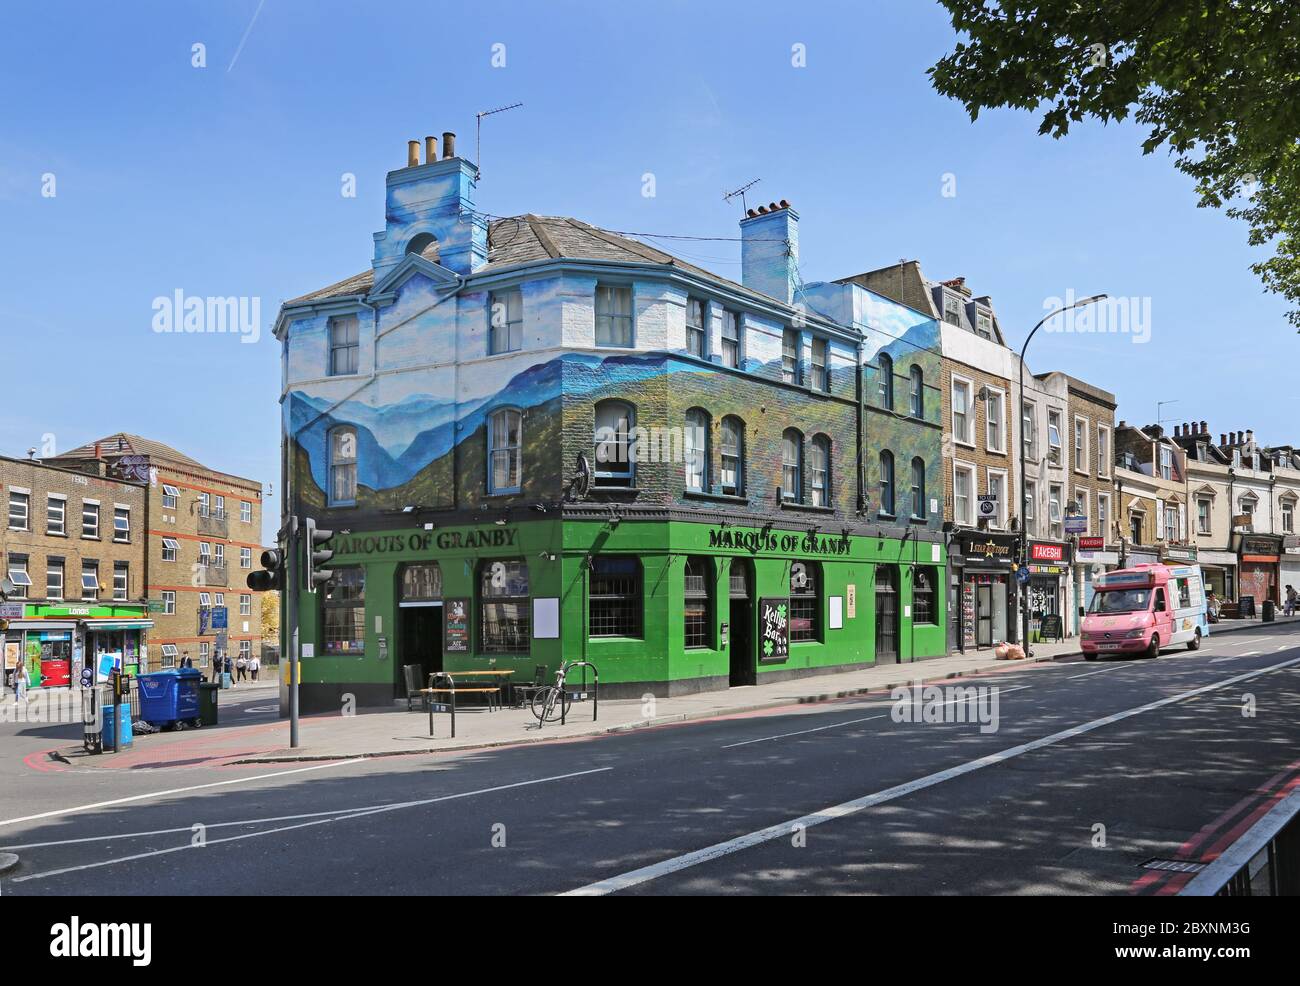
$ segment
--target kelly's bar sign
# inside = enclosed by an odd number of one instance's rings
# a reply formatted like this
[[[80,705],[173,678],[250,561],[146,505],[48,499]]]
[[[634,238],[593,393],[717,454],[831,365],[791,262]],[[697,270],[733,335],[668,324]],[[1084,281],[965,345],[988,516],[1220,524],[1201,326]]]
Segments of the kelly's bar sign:
[[[762,598],[760,602],[761,651],[760,661],[782,661],[787,659],[789,654],[789,598]]]
[[[446,599],[444,619],[444,650],[449,653],[464,653],[469,651],[469,629],[468,616],[470,600],[466,598]]]

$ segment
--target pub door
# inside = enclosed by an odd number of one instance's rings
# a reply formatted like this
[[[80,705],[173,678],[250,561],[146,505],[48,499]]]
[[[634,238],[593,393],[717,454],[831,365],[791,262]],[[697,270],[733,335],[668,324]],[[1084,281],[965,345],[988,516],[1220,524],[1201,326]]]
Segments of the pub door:
[[[398,660],[394,662],[399,694],[404,694],[403,666],[408,665],[419,665],[421,669],[419,681],[426,687],[430,673],[443,670],[442,651],[443,631],[442,606],[405,606],[400,609],[399,638],[397,644]]]
[[[729,687],[756,685],[756,655],[754,645],[754,612],[751,589],[752,581],[748,564],[740,559],[734,559],[730,564],[728,579],[729,665]]]
[[[898,595],[893,566],[881,565],[876,568],[876,588],[875,592],[876,614],[876,638],[875,659],[877,664],[894,664],[899,662],[898,638],[899,634],[898,605]]]

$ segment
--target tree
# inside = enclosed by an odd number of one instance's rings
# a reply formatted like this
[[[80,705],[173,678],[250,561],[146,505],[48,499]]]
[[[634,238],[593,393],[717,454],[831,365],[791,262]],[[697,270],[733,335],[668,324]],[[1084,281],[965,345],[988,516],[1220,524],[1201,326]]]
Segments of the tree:
[[[261,605],[261,628],[264,641],[271,644],[278,642],[280,621],[280,600],[279,593],[274,591],[267,591],[262,594]]]
[[[954,28],[968,37],[928,70],[937,92],[962,101],[974,121],[981,109],[1005,106],[1044,113],[1039,133],[1062,138],[1073,124],[1090,117],[1106,122],[1133,117],[1150,130],[1141,147],[1146,154],[1167,146],[1179,169],[1194,179],[1200,207],[1226,207],[1227,215],[1247,221],[1251,245],[1271,245],[1275,255],[1251,266],[1268,291],[1282,295],[1295,306],[1287,318],[1300,327],[1300,29],[1300,4],[1287,0],[1000,0],[940,0],[950,13]]]

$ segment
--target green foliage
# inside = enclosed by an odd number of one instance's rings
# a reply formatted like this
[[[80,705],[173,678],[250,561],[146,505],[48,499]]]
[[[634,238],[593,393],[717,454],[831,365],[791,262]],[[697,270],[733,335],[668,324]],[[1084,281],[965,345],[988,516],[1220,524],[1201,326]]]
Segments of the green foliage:
[[[939,0],[950,12],[954,28],[967,37],[929,70],[936,91],[961,101],[974,120],[983,108],[1008,107],[1043,112],[1040,133],[1062,138],[1073,124],[1090,117],[1106,122],[1132,117],[1149,129],[1142,152],[1167,147],[1182,171],[1194,179],[1201,207],[1225,207],[1228,215],[1248,222],[1251,245],[1272,247],[1274,256],[1251,266],[1268,291],[1280,294],[1296,305],[1287,318],[1300,327],[1300,9],[1294,0],[1003,0]]]

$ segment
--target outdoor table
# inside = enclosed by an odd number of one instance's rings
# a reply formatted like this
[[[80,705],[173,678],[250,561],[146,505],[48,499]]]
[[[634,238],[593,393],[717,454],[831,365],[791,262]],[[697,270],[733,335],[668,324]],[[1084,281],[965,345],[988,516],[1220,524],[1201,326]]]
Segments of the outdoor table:
[[[515,669],[483,669],[481,670],[464,670],[451,672],[455,678],[468,677],[497,677],[502,679],[501,687],[509,693],[508,700],[513,702],[512,682],[508,679],[515,673]]]

